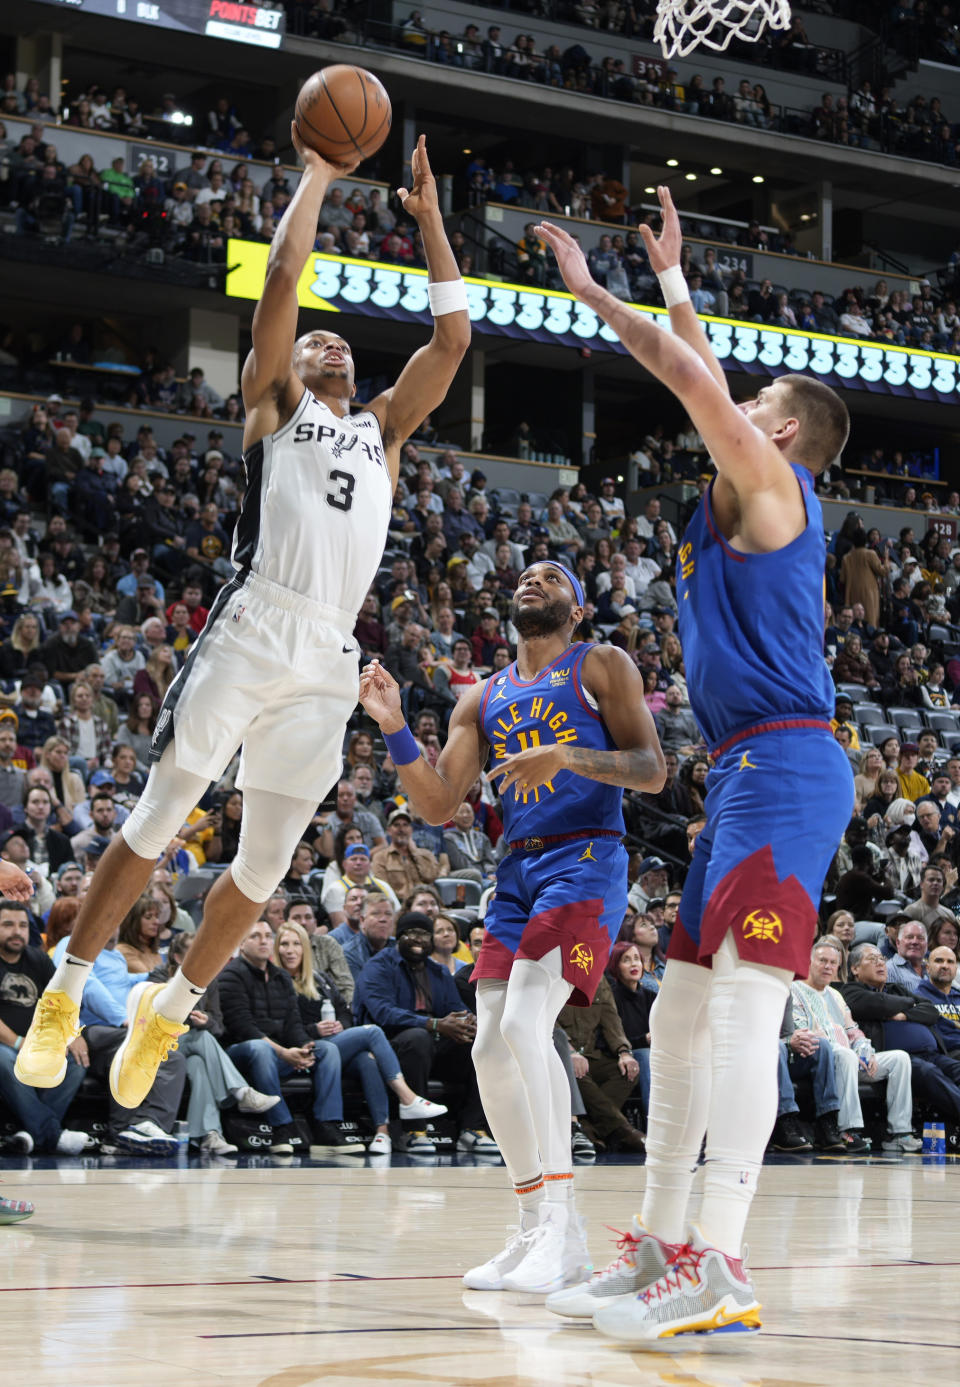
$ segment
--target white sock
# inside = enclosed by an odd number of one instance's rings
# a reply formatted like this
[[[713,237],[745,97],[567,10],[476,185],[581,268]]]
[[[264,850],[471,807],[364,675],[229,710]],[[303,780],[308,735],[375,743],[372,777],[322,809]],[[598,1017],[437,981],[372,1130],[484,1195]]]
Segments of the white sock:
[[[707,1006],[711,983],[711,971],[696,965],[670,960],[651,1017],[651,1088],[646,1145],[646,1188],[640,1217],[645,1229],[663,1241],[674,1245],[686,1242],[687,1208],[706,1124],[710,1093],[710,1041]]]
[[[575,1199],[575,1184],[572,1171],[568,1172],[554,1173],[545,1173],[544,1180],[546,1191],[545,1197],[548,1202],[572,1205]]]
[[[792,975],[788,970],[741,962],[728,934],[715,957],[709,1007],[712,1070],[703,1198],[698,1222],[705,1241],[732,1258],[740,1259],[745,1227],[766,1148],[776,1116],[779,1033]]]
[[[67,994],[77,1006],[81,1003],[84,986],[93,966],[92,962],[80,958],[66,951],[45,991],[61,991]]]
[[[175,974],[155,997],[153,1003],[154,1009],[167,1020],[183,1023],[192,1011],[196,1009],[206,989],[192,984],[179,968]]]
[[[519,1183],[514,1186],[519,1205],[521,1230],[526,1231],[536,1226],[539,1220],[539,1206],[543,1202],[545,1190],[543,1178],[539,1175],[530,1180]]]

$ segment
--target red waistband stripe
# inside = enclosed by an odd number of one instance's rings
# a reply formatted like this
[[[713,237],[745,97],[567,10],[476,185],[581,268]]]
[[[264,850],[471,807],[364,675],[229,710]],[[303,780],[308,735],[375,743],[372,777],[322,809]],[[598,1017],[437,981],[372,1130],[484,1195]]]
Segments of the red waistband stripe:
[[[588,839],[611,838],[621,839],[623,835],[618,829],[587,829],[566,834],[546,835],[523,838],[509,842],[507,847],[511,851],[539,851],[545,848],[571,841]]]
[[[715,757],[721,755],[744,740],[772,732],[802,730],[820,730],[832,733],[832,728],[828,721],[812,718],[786,718],[762,722],[734,733],[724,741],[711,748],[711,755]]]

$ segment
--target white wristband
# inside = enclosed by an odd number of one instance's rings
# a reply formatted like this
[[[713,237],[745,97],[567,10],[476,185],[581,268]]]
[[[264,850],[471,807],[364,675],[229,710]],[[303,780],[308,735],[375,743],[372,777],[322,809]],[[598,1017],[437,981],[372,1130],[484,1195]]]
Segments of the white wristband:
[[[690,300],[690,293],[682,270],[679,265],[674,265],[657,275],[658,280],[665,304],[668,309]]]
[[[466,290],[462,278],[456,280],[437,283],[428,283],[428,294],[431,314],[435,317],[458,311],[467,311],[468,305]]]

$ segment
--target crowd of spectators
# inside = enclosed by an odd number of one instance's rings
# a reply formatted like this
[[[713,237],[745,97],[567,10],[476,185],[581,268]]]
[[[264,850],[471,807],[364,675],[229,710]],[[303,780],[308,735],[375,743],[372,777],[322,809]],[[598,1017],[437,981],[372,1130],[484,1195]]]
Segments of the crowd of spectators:
[[[178,1113],[185,1110],[191,1140],[212,1156],[232,1155],[259,1124],[274,1155],[364,1151],[355,1123],[366,1126],[374,1154],[389,1154],[392,1110],[410,1155],[433,1160],[444,1114],[426,1098],[432,1080],[452,1081],[442,1093],[461,1155],[497,1159],[468,1061],[475,1025],[469,966],[482,940],[482,914],[504,846],[496,790],[480,775],[450,823],[435,829],[413,816],[388,756],[359,709],[349,729],[342,782],[316,815],[276,895],[190,1023],[193,1050],[133,1117],[110,1106],[101,1142],[150,1157],[169,1154]],[[0,909],[0,970],[32,970],[40,986],[70,929],[75,900],[143,786],[159,703],[199,631],[222,573],[243,484],[238,459],[186,436],[162,450],[145,427],[128,440],[50,399],[22,417],[0,473],[3,641],[0,645],[0,853],[29,870],[38,890],[32,913]],[[570,1138],[580,1159],[601,1148],[640,1152],[649,1084],[648,1022],[709,782],[710,760],[689,706],[675,596],[675,557],[686,515],[668,520],[655,493],[630,517],[613,478],[544,495],[491,487],[452,450],[430,452],[413,440],[405,444],[385,558],[355,627],[363,659],[379,657],[400,681],[404,708],[425,757],[436,762],[456,700],[489,672],[506,667],[517,646],[509,610],[519,571],[536,558],[553,557],[577,570],[587,597],[580,637],[615,643],[638,664],[666,757],[667,783],[657,795],[625,793],[631,895],[606,983],[588,1012],[563,1014],[556,1038],[578,1114]],[[960,550],[936,535],[867,533],[853,512],[829,545],[826,650],[838,686],[835,729],[858,771],[856,810],[826,886],[823,927],[843,936],[845,910],[889,961],[898,986],[940,987],[957,948],[960,770]],[[90,1074],[101,1077],[122,1035],[125,991],[144,976],[160,976],[187,952],[203,896],[188,878],[226,866],[236,851],[242,802],[232,768],[196,807],[159,861],[152,886],[98,962],[86,1016]],[[0,1094],[16,1115],[17,1148],[85,1149],[85,1133],[62,1127],[83,1076],[72,1067],[53,1108],[21,1103],[0,1062]],[[703,443],[688,422],[675,437],[659,425],[640,441],[636,459],[647,481],[683,476],[701,493],[707,481]],[[863,1149],[862,1120],[848,1101],[841,1111],[822,1107],[816,1142]],[[924,1054],[910,1059],[918,1100],[943,1111],[950,1074]],[[787,1077],[811,1059],[810,1025],[798,1011],[797,1040],[784,1039]],[[778,1143],[803,1139],[785,1083]],[[901,1074],[889,1141],[909,1150]],[[15,1039],[29,1024],[29,1006],[14,1002],[0,1017]],[[948,1030],[958,997],[948,985],[935,1022]],[[118,525],[85,523],[98,507],[114,505]],[[904,1048],[873,1034],[871,1053]],[[286,1079],[309,1079],[298,1099]]]
[[[67,84],[57,100],[41,90],[39,78],[30,76],[21,88],[14,73],[7,73],[0,84],[0,115],[112,134],[139,140],[153,138],[176,144],[193,144],[237,158],[273,160],[276,153],[274,138],[266,133],[255,140],[229,96],[219,95],[208,110],[188,111],[173,92],[165,93],[150,111],[145,110],[139,98],[120,85],[108,92],[98,79],[72,90]]]

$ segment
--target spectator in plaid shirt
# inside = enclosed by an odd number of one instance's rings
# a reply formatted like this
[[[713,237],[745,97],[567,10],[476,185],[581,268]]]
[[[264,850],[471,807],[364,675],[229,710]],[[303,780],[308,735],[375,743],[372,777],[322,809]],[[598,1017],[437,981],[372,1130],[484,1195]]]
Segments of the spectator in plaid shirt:
[[[93,689],[88,683],[77,680],[70,691],[70,711],[64,713],[60,723],[60,733],[67,743],[70,757],[80,756],[84,758],[90,771],[108,768],[111,764],[111,753],[112,739],[107,722],[93,712],[94,696]]]

